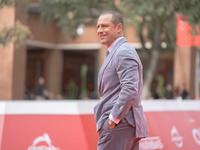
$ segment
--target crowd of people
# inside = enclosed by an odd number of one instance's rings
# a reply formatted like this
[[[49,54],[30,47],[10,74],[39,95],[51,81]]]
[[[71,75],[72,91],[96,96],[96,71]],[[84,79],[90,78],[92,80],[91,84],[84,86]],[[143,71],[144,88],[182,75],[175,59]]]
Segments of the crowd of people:
[[[69,100],[76,99],[95,99],[97,98],[97,94],[92,89],[92,85],[90,84],[86,85],[89,87],[86,87],[87,93],[84,94],[86,95],[81,94],[81,90],[82,90],[79,85],[78,87],[75,82],[76,81],[70,80],[70,81],[68,85],[66,86],[66,90],[65,94],[62,95],[58,94],[57,95],[54,93],[48,90],[45,86],[45,80],[43,77],[39,77],[37,83],[33,89],[27,88],[25,92],[24,99],[27,100],[58,100],[71,99]]]
[[[166,87],[158,86],[154,89],[157,89],[153,92],[153,96],[152,98],[157,100],[160,99],[189,99],[190,97],[185,85],[184,83],[182,88],[178,87],[173,88],[172,84],[167,84]],[[59,99],[66,99],[66,98],[60,95],[56,95],[53,93],[44,88],[45,79],[42,77],[40,77],[36,86],[33,90],[32,92],[26,92],[25,95],[24,99],[29,100],[42,100]],[[68,97],[71,99],[74,99],[70,97]]]
[[[181,87],[177,87],[173,88],[173,87],[171,84],[167,84],[165,88],[161,89],[165,91],[160,91],[162,90],[158,87],[157,87],[155,92],[154,95],[154,99],[181,99],[185,100],[183,99],[189,99],[189,97],[190,99],[189,94],[186,88],[185,84],[184,83],[182,89]],[[160,94],[161,93],[163,94]]]

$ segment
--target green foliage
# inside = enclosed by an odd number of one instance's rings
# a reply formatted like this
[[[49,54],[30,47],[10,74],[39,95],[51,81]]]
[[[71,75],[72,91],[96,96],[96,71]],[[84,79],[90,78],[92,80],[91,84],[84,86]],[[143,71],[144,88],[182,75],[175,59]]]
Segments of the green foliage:
[[[4,45],[2,46],[7,46],[10,42],[16,44],[22,44],[22,43],[27,36],[27,35],[31,34],[30,33],[29,29],[25,26],[20,23],[22,22],[17,21],[13,27],[9,27],[9,28],[7,27],[3,28],[0,33],[0,44]]]
[[[200,1],[198,0],[176,0],[176,10],[177,12],[186,16],[187,16],[187,19],[193,27],[194,31],[196,31],[195,25],[196,27],[196,25],[200,27]]]
[[[55,21],[58,27],[62,29],[63,33],[71,37],[76,37],[76,30],[79,24],[84,23],[96,23],[96,19],[102,11],[107,10],[111,8],[114,8],[114,5],[113,0],[109,1],[103,0],[41,0],[40,3],[41,12],[41,16],[42,22],[46,23],[50,23]]]
[[[13,6],[14,5],[14,1],[16,0],[0,0],[0,9],[1,9],[5,6]]]
[[[128,22],[136,27],[138,32],[138,35],[143,35],[143,30],[146,29],[148,30],[148,34],[146,37],[142,37],[144,40],[153,42],[155,36],[154,35],[157,26],[161,27],[160,28],[160,39],[161,39],[159,44],[161,44],[161,42],[166,42],[168,46],[167,49],[171,48],[173,49],[175,45],[176,37],[176,18],[177,14],[181,14],[186,15],[188,19],[192,26],[199,25],[200,23],[200,1],[198,0],[122,0],[121,10],[122,10],[127,18]]]
[[[164,77],[161,75],[157,75],[156,79],[157,81],[157,93],[159,97],[159,98],[163,98],[164,96],[165,89],[164,86]]]
[[[30,33],[30,30],[24,25],[19,21],[15,21],[17,22],[13,25],[15,26],[10,27],[6,27],[6,25],[2,30],[1,28],[0,35],[0,44],[4,46],[4,47],[8,45],[9,43],[13,43],[17,45],[22,44],[26,38]],[[18,0],[0,0],[0,11],[3,7],[7,6],[8,7],[13,7],[16,2],[17,4],[20,0],[16,1]],[[0,23],[2,23],[3,24],[1,20],[0,19]]]
[[[88,94],[87,85],[87,76],[88,66],[86,64],[82,64],[80,72],[81,80],[81,86],[80,97],[83,99],[87,98]]]
[[[200,8],[200,1],[198,0],[177,0],[176,3],[176,11],[187,16],[187,20],[188,19],[190,23],[200,24],[200,14],[199,16]]]
[[[141,40],[154,42],[153,41],[155,37],[155,33],[156,27],[160,27],[160,41],[159,45],[162,42],[166,42],[168,46],[168,49],[174,46],[175,38],[175,34],[176,25],[174,4],[174,0],[170,0],[166,1],[162,0],[123,0],[122,3],[121,8],[127,18],[128,23],[133,25],[135,26],[139,36],[143,36],[140,38],[144,38]],[[143,33],[144,29],[148,29],[148,35],[144,37]]]
[[[76,84],[74,80],[72,79],[71,78],[67,87],[67,98],[70,99],[76,99],[76,97],[78,90],[76,86]]]

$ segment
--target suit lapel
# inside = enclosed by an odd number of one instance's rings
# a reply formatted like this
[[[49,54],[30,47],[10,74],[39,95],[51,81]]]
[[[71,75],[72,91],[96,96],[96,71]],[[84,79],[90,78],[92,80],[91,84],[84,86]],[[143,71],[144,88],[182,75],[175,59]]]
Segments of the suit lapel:
[[[111,52],[105,59],[103,64],[99,72],[98,83],[100,97],[102,93],[101,91],[103,90],[101,90],[102,78],[105,70],[107,66],[113,57],[116,51],[123,43],[127,42],[125,38],[123,38],[119,40],[114,47]]]

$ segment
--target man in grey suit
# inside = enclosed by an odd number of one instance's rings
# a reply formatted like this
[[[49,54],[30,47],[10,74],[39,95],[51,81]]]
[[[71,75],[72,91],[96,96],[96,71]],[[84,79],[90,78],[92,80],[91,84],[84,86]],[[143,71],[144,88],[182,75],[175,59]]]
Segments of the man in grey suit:
[[[146,119],[143,112],[143,108],[141,104],[141,94],[143,85],[142,66],[140,59],[137,53],[134,48],[129,45],[126,40],[123,36],[123,19],[121,15],[117,12],[113,11],[109,11],[102,14],[99,18],[97,24],[97,33],[100,39],[101,44],[106,45],[108,49],[106,53],[107,55],[101,68],[99,72],[98,81],[99,94],[101,99],[95,107],[94,110],[94,114],[97,127],[97,132],[99,132],[99,137],[97,147],[98,150],[139,150],[139,141],[140,139],[148,136],[148,132]]]

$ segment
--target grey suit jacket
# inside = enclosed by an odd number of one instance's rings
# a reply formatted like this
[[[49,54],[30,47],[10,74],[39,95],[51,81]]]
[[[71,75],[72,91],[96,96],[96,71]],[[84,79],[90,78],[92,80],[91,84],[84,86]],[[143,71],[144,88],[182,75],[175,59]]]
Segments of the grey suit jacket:
[[[99,94],[101,99],[95,107],[94,110],[94,114],[97,127],[97,132],[100,130],[103,124],[111,113],[114,118],[117,118],[121,120],[125,118],[128,120],[129,124],[136,128],[136,137],[140,138],[148,136],[148,132],[146,119],[143,112],[143,108],[141,104],[141,95],[143,83],[143,79],[142,70],[143,68],[141,62],[137,53],[134,48],[130,46],[124,37],[117,42],[115,46],[111,52],[106,58],[99,72],[98,81]]]

